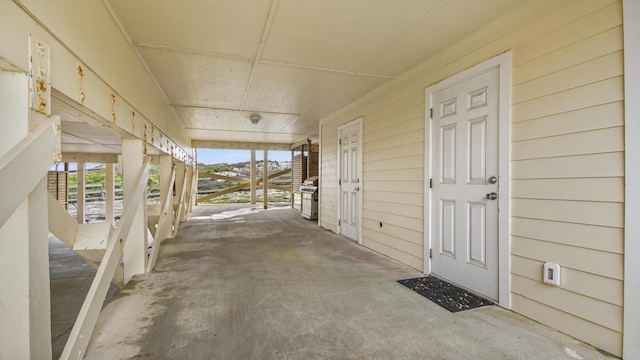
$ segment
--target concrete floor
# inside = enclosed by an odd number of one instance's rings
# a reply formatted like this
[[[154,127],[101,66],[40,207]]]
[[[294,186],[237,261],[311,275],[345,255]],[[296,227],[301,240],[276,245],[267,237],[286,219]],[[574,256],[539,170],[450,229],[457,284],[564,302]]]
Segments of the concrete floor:
[[[85,359],[475,359],[611,359],[592,347],[518,315],[495,306],[465,311],[453,314],[397,283],[399,279],[419,277],[421,273],[320,228],[313,222],[302,219],[293,209],[253,210],[246,206],[234,211],[229,206],[201,206],[196,208],[189,222],[182,224],[178,236],[164,242],[156,268],[152,273],[135,277],[103,310]]]
[[[79,256],[55,237],[51,236],[49,240],[49,263],[51,303],[52,353],[54,359],[59,359],[75,321],[85,299],[86,295],[95,276],[96,270]],[[112,284],[107,295],[105,302],[109,301],[120,289]]]

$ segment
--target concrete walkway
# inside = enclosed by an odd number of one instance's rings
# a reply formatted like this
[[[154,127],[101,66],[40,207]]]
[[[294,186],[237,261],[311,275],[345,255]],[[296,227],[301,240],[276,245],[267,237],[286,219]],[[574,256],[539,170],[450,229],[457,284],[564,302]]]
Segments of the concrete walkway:
[[[611,359],[590,346],[513,313],[494,306],[465,311],[453,314],[397,283],[399,279],[419,277],[421,273],[320,228],[313,222],[304,220],[293,209],[254,210],[246,205],[235,211],[223,206],[199,206],[193,213],[189,222],[182,224],[178,236],[164,243],[156,268],[152,273],[136,277],[104,308],[87,354],[86,359],[458,359]]]

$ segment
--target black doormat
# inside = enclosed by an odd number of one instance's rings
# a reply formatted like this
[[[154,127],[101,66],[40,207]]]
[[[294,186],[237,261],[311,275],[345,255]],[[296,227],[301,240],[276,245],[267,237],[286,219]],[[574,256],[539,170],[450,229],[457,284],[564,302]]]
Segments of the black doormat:
[[[493,305],[493,302],[471,293],[464,289],[432,276],[417,278],[397,281],[398,282],[443,307],[451,312],[457,312],[489,305]]]

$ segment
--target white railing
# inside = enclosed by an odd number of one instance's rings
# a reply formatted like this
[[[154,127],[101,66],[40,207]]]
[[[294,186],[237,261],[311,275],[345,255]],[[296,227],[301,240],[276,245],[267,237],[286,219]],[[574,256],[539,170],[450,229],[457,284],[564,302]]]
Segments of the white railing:
[[[82,307],[73,327],[60,359],[79,359],[84,357],[90,339],[98,319],[106,295],[122,254],[122,249],[132,226],[137,209],[144,198],[149,174],[147,169],[151,158],[147,157],[141,171],[137,176],[132,193],[127,199],[118,226],[109,238],[106,250]]]

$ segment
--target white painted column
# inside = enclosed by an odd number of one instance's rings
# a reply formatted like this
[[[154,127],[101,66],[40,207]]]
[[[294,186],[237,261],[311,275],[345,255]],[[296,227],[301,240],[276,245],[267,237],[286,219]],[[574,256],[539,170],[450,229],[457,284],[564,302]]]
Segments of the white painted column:
[[[48,229],[46,175],[46,171],[42,176],[42,180],[6,222],[0,225],[0,318],[0,359],[51,359],[51,327],[48,249]],[[0,72],[0,156],[4,155],[29,133],[28,81],[25,74],[10,72]]]
[[[183,222],[187,221],[188,217],[189,209],[189,204],[191,193],[191,188],[193,177],[193,168],[185,164],[185,171],[186,175],[185,184],[186,184],[184,197],[182,205],[182,210],[181,217],[180,221]]]
[[[78,161],[77,166],[77,200],[76,204],[77,210],[77,223],[84,224],[86,220],[86,216],[85,212],[86,206],[86,168],[84,163]]]
[[[264,151],[263,173],[263,205],[264,209],[268,209],[268,151],[266,148]]]
[[[172,174],[172,170],[173,160],[171,155],[159,155],[159,161],[158,172],[160,187],[160,200],[161,212],[162,210],[162,204],[165,204],[166,201],[173,201],[173,189],[170,183]],[[174,217],[173,216],[173,211],[170,211],[167,220],[165,224],[166,225],[166,229],[157,229],[162,234],[171,234],[171,231],[167,230],[172,226]]]
[[[115,164],[111,163],[105,164],[106,168],[106,178],[105,182],[106,190],[106,196],[105,201],[106,205],[105,208],[106,213],[105,218],[106,222],[115,226],[115,220],[114,216],[115,204]]]
[[[640,87],[640,24],[637,20],[640,16],[640,3],[636,0],[623,0],[624,57],[625,127],[625,198],[624,295],[623,359],[640,359],[640,302],[640,247],[640,224],[637,219],[640,212]]]
[[[175,190],[174,203],[175,213],[175,217],[177,217],[178,221],[181,221],[182,217],[181,205],[180,200],[181,202],[181,191],[185,180],[184,177],[186,170],[185,163],[178,161],[176,163],[176,171]],[[176,227],[175,232],[177,229],[178,223],[176,223]]]
[[[250,203],[252,204],[256,204],[256,155],[255,150],[251,150],[250,172]]]
[[[137,205],[136,214],[134,218],[132,227],[126,241],[123,249],[124,275],[124,282],[126,283],[135,275],[145,273],[146,269],[147,255],[147,234],[146,193],[141,203]],[[142,141],[137,139],[122,139],[122,170],[123,180],[124,202],[125,206],[132,190],[135,185],[136,178],[142,169],[144,161],[144,145]]]

